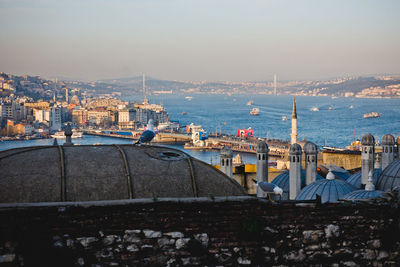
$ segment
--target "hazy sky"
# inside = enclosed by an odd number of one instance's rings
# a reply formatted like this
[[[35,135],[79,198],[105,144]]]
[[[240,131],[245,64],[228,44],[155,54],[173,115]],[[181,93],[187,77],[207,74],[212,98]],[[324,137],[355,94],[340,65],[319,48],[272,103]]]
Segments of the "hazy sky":
[[[271,1],[231,0],[102,0],[0,0],[0,70],[7,73],[67,77],[87,80],[136,76],[142,72],[157,78],[183,80],[271,80],[275,72],[280,79],[315,79],[349,75],[363,75],[385,73],[400,73],[400,1],[378,0],[374,1],[362,0]]]

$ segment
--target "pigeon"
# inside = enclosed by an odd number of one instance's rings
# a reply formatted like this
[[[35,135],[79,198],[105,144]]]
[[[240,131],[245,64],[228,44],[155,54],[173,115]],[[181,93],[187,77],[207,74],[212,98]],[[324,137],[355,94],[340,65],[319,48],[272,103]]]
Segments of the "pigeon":
[[[147,128],[141,135],[139,138],[139,140],[134,144],[138,144],[147,143],[151,142],[155,135],[154,130],[153,121],[151,118],[148,123]]]
[[[263,191],[267,193],[274,193],[274,194],[282,196],[283,192],[282,188],[281,188],[276,185],[272,183],[264,182],[265,181],[256,183],[258,182],[257,181],[253,179],[254,183]]]

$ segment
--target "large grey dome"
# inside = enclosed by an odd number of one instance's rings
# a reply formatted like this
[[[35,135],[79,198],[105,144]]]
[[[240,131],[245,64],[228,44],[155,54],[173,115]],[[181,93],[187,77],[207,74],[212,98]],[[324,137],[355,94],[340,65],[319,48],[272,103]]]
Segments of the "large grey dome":
[[[340,179],[324,179],[312,183],[308,185],[301,190],[299,194],[296,198],[296,200],[315,200],[317,195],[321,196],[321,203],[332,202],[338,202],[338,200],[343,198],[347,194],[355,190],[355,187]]]
[[[318,148],[314,143],[307,141],[304,146],[303,149],[306,154],[317,154],[318,152]]]
[[[388,165],[383,171],[376,183],[376,188],[383,191],[390,191],[397,187],[400,187],[400,159],[397,159]]]
[[[370,191],[366,190],[358,190],[351,192],[346,195],[345,195],[343,199],[350,200],[360,200],[375,199],[382,196],[383,191],[379,190],[374,190]]]
[[[262,141],[260,142],[258,142],[256,148],[256,152],[259,153],[267,153],[268,151],[268,147],[266,143]]]
[[[289,171],[285,171],[285,172],[277,176],[272,182],[274,184],[282,188],[283,192],[282,196],[282,200],[288,200],[289,198],[289,185],[290,173]],[[301,188],[304,188],[306,185],[306,174],[305,170],[301,170]],[[316,180],[320,180],[324,179],[323,177],[318,174],[317,173]]]
[[[361,179],[362,181],[361,175],[361,171],[358,172],[350,176],[346,181],[348,183],[352,185],[358,189],[361,189]],[[380,169],[374,169],[373,176],[373,184],[376,184],[377,181],[382,172],[382,170]]]
[[[295,143],[291,145],[289,149],[289,155],[300,155],[302,153],[302,149],[300,145],[296,143]]]
[[[362,145],[365,145],[370,146],[375,144],[375,140],[373,136],[370,134],[368,133],[364,135],[361,140]]]
[[[382,141],[382,145],[384,145],[393,146],[395,143],[395,138],[390,134],[385,134],[387,135],[383,136]]]
[[[183,152],[170,148],[154,146],[116,145],[101,145],[99,146],[50,146],[19,148],[0,152],[0,202],[43,202],[111,200],[136,198],[171,197],[186,197],[246,195],[241,186],[218,170],[207,164],[193,158]]]

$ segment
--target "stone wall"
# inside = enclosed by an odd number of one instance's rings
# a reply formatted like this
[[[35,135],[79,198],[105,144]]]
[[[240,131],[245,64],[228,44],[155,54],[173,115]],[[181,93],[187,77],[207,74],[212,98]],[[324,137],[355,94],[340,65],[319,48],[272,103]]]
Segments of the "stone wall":
[[[68,203],[25,205],[0,205],[0,266],[147,266],[169,266],[197,265],[220,266],[257,265],[268,266],[281,265],[285,266],[300,265],[355,266],[400,266],[400,258],[399,209],[385,204],[376,205],[368,204],[330,204],[320,205],[313,203],[274,203],[250,197],[230,198],[168,199],[154,199],[66,204]]]

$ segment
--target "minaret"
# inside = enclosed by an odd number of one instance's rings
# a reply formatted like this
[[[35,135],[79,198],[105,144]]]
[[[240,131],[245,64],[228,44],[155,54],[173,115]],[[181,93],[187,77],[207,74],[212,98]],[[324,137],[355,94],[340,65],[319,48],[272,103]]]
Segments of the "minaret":
[[[257,160],[256,171],[256,177],[257,183],[264,182],[268,182],[268,148],[267,144],[263,141],[257,144],[256,151]],[[266,197],[267,195],[258,185],[257,188],[257,197]]]
[[[305,159],[306,179],[306,185],[308,185],[316,181],[317,169],[317,162],[318,148],[314,143],[310,142],[306,142],[304,146]]]
[[[69,97],[68,88],[65,88],[65,100],[68,104],[69,102]]]
[[[293,144],[297,143],[297,119],[296,104],[295,99],[294,97],[293,103],[292,120],[291,137],[291,144]]]
[[[399,135],[396,140],[396,145],[397,153],[396,157],[397,156],[396,158],[400,158],[400,135]]]
[[[382,139],[382,170],[384,170],[393,160],[394,162],[395,154],[395,141],[394,137],[390,134],[386,134]]]
[[[369,172],[374,172],[375,149],[375,141],[374,137],[370,134],[368,133],[362,137],[361,144],[362,142],[361,160],[362,158],[361,173],[361,183],[362,185],[366,185],[368,181],[368,178]]]
[[[233,171],[232,170],[232,163],[233,153],[231,148],[227,146],[225,146],[221,149],[220,154],[220,170],[224,173],[229,177],[232,178]]]
[[[295,200],[301,189],[301,166],[302,150],[300,145],[296,143],[295,143],[290,146],[289,151],[290,164],[289,177],[289,199],[291,200]]]

